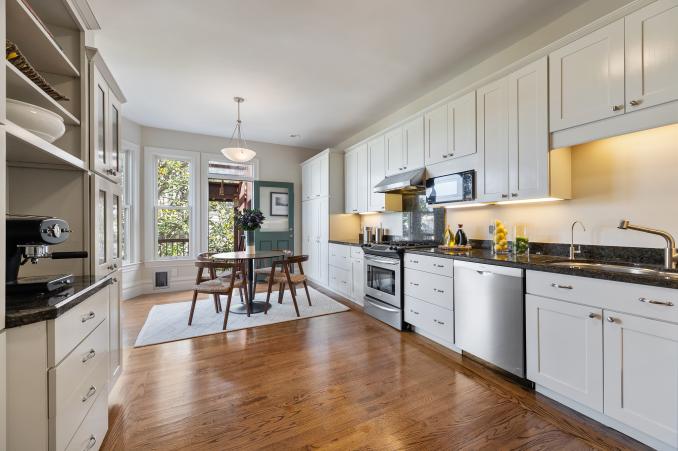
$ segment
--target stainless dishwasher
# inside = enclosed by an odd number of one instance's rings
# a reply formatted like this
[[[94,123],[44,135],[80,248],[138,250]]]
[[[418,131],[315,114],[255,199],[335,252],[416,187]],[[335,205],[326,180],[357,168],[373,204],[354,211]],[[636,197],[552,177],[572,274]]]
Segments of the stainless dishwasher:
[[[525,379],[524,288],[524,273],[522,269],[494,265],[480,264],[455,260],[454,265],[454,312],[455,344],[468,353],[517,376]]]

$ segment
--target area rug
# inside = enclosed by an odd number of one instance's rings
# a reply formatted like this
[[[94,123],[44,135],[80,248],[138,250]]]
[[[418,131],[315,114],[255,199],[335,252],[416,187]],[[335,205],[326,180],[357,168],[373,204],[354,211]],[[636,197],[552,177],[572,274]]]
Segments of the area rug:
[[[188,326],[188,319],[191,301],[156,305],[150,311],[145,323],[136,340],[135,347],[139,347],[225,332],[314,317],[347,311],[349,308],[314,289],[309,287],[312,305],[310,307],[303,289],[297,291],[297,301],[301,317],[297,317],[293,306],[290,292],[286,290],[282,305],[277,303],[278,293],[273,291],[271,298],[271,307],[267,314],[262,313],[252,314],[249,318],[245,315],[230,313],[226,331],[222,330],[223,324],[223,313],[215,313],[213,298],[204,297],[197,302],[192,324]],[[256,301],[265,301],[265,293],[257,293]],[[232,304],[240,303],[240,297],[234,296]],[[225,310],[226,297],[222,295],[222,304]]]

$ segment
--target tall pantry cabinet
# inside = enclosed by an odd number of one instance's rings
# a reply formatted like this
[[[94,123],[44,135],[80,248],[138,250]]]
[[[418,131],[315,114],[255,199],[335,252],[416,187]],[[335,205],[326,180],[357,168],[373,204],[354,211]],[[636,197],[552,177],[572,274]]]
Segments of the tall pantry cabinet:
[[[326,149],[315,156],[301,163],[302,185],[302,253],[309,256],[309,260],[304,269],[308,278],[323,285],[328,285],[328,249],[330,230],[330,215],[344,212],[344,153],[333,149]]]
[[[90,185],[91,223],[91,273],[100,276],[111,275],[113,284],[110,289],[109,312],[108,311],[110,356],[109,375],[109,389],[112,388],[120,373],[122,361],[121,352],[120,315],[122,251],[122,228],[121,147],[121,106],[126,100],[97,48],[86,47],[89,69],[89,148],[90,168],[93,172]]]

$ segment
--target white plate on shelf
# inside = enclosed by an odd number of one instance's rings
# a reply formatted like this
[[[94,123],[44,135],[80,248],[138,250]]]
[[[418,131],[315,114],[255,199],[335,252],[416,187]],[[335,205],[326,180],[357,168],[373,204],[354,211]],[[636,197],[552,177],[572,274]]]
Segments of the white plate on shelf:
[[[52,143],[65,134],[66,129],[63,118],[55,113],[35,105],[13,99],[7,98],[6,110],[7,119],[36,135],[48,142]]]

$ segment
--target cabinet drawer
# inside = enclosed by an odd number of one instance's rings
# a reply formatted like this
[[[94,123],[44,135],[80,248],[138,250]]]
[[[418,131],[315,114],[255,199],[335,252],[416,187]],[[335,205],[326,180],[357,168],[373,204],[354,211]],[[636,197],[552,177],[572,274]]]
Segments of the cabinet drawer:
[[[454,323],[453,312],[451,311],[406,295],[405,298],[405,309],[404,316],[405,322],[410,324],[442,339],[450,343],[454,343]]]
[[[453,264],[454,260],[445,258],[406,253],[404,260],[404,267],[441,275],[449,277],[453,277]]]
[[[103,353],[101,357],[89,370],[89,374],[82,378],[79,383],[68,384],[68,381],[61,381],[59,371],[61,366],[50,370],[50,385],[57,387],[50,403],[50,424],[53,429],[57,449],[64,449],[94,403],[97,397],[106,397],[107,391],[108,353]],[[100,329],[104,329],[107,338],[108,331],[107,322],[103,322],[93,334]],[[61,387],[62,392],[58,392]]]
[[[405,294],[436,305],[449,310],[453,310],[453,288],[454,280],[453,278],[425,272],[417,270],[405,268],[404,289]]]
[[[49,335],[52,345],[49,349],[48,362],[49,366],[55,366],[108,316],[109,286],[105,287],[63,315],[47,322]]]
[[[329,285],[331,289],[337,292],[348,295],[350,293],[351,285],[351,275],[350,271],[339,267],[329,266]]]
[[[350,269],[350,247],[345,245],[341,245],[330,243],[329,246],[329,265],[334,266],[339,268]]]
[[[350,255],[351,259],[362,259],[364,256],[364,252],[362,248],[357,246],[351,246],[350,249]]]
[[[105,393],[101,392],[96,398],[91,408],[75,433],[65,451],[97,451],[100,447],[105,437],[108,427],[108,400]]]
[[[526,282],[526,291],[531,294],[607,309],[633,314],[649,318],[678,323],[678,290],[665,288],[596,279],[591,278],[536,271],[527,271]]]

